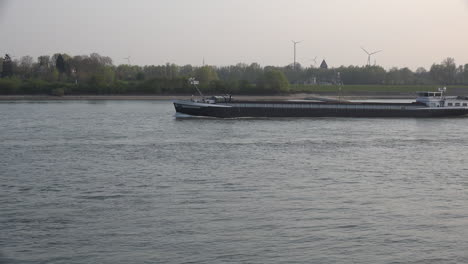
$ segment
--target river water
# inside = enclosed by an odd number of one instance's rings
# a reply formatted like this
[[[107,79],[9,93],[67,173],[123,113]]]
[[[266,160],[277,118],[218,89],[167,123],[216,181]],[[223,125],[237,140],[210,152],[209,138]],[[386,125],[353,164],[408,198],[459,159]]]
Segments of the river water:
[[[468,263],[468,118],[429,119],[368,119],[334,118],[272,119],[176,119],[170,101],[68,101],[64,102],[0,102],[0,263],[299,263]]]

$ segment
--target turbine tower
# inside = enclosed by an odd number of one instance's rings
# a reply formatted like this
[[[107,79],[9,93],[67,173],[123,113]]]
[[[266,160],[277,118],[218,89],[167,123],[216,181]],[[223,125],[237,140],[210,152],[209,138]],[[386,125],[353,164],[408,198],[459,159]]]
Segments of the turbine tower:
[[[296,46],[297,44],[303,42],[301,41],[296,41],[292,40],[292,42],[294,46],[294,62],[293,67],[295,71],[296,68]]]
[[[384,51],[382,50],[375,51],[373,52],[369,52],[365,49],[362,47],[360,48],[368,55],[367,64],[366,66],[370,66],[371,64],[371,55],[373,55],[377,53]]]

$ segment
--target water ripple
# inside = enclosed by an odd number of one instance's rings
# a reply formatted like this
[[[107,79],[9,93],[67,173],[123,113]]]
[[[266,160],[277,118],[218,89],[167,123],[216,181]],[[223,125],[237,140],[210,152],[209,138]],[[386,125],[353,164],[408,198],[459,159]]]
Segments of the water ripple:
[[[81,102],[57,102],[0,104],[0,227],[0,263],[467,263],[468,241],[468,182],[465,158],[468,144],[468,119],[348,119],[344,118],[278,119],[193,119],[175,120],[170,102],[115,102],[109,101],[96,104]]]

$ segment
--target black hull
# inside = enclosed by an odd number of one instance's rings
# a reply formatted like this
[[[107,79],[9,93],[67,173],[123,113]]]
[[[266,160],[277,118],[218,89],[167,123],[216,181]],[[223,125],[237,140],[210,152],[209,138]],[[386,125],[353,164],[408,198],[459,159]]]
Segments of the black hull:
[[[214,107],[210,106],[192,107],[185,107],[180,103],[174,103],[177,112],[188,115],[224,118],[251,117],[412,117],[417,118],[440,117],[448,117],[468,115],[468,108],[430,108],[426,107],[412,108],[401,107],[398,109],[360,109],[338,108],[290,108],[268,107],[240,107],[236,106],[228,107]]]

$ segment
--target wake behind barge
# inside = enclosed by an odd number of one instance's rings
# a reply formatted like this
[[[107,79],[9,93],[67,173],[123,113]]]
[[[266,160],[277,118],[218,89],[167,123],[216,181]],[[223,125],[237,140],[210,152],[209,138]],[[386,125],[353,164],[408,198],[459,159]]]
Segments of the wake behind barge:
[[[462,116],[468,114],[468,99],[463,97],[450,96],[444,96],[444,89],[439,89],[439,92],[419,92],[415,102],[407,103],[354,102],[337,100],[313,101],[302,100],[300,101],[238,101],[234,100],[229,96],[214,96],[207,99],[203,97],[201,100],[178,100],[173,102],[177,113],[193,116],[202,116],[222,118],[251,117],[439,117]]]

